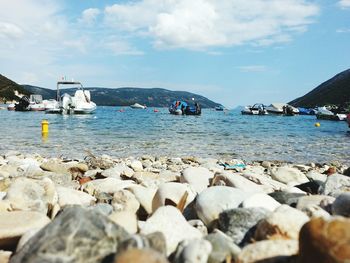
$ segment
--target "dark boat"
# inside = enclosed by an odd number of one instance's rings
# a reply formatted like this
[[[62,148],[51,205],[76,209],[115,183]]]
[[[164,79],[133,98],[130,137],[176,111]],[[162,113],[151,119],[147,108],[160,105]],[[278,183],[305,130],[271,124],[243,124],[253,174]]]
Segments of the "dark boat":
[[[195,103],[195,105],[193,106],[188,105],[186,102],[182,101],[174,101],[169,107],[169,111],[171,114],[180,115],[200,115],[201,113],[201,109],[199,103]]]
[[[30,101],[28,97],[26,96],[22,96],[19,101],[19,102],[15,104],[15,111],[30,111],[30,106],[29,108],[30,102]]]
[[[298,110],[299,110],[299,114],[302,115],[316,115],[316,111],[315,109],[305,108],[299,107]]]

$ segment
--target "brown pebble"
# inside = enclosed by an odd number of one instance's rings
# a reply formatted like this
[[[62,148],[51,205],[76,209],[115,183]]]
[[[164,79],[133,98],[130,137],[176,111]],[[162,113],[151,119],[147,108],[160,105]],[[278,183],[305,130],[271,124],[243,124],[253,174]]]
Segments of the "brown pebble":
[[[79,180],[79,184],[82,185],[92,180],[90,177],[84,177],[80,179]]]
[[[150,249],[130,249],[116,256],[114,263],[132,263],[130,262],[137,263],[146,263],[144,262],[151,263],[169,263],[169,262],[166,257],[158,252],[155,251]]]
[[[307,263],[311,262],[324,263],[333,263],[348,262],[350,259],[350,219],[342,218],[337,218],[328,221],[321,218],[314,218],[303,226],[300,232],[299,243],[299,259],[298,263]]]

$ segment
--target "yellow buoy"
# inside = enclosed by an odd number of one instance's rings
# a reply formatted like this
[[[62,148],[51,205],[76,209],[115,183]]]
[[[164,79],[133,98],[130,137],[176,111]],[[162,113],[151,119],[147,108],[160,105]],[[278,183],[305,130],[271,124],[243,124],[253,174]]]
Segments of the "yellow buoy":
[[[315,123],[315,127],[320,127],[320,123],[316,122],[318,123]]]
[[[44,121],[43,119],[41,123],[42,129],[42,134],[43,136],[47,136],[49,132],[49,124],[48,120],[44,119]]]

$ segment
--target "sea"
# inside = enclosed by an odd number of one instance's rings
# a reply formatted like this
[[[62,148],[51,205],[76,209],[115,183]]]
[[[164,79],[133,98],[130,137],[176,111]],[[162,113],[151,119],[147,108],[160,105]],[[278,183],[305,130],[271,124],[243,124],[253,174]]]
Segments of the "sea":
[[[190,156],[226,159],[241,159],[248,161],[277,160],[304,164],[309,163],[330,163],[336,161],[350,166],[350,129],[346,122],[340,122],[321,120],[317,120],[315,116],[278,116],[274,115],[258,116],[241,115],[240,110],[216,111],[212,109],[202,109],[202,116],[177,116],[169,114],[167,108],[132,109],[128,107],[107,107],[99,106],[94,114],[88,115],[53,115],[42,112],[19,112],[0,110],[0,154],[4,154],[9,151],[18,151],[22,153],[36,153],[48,157],[60,157],[76,159],[82,159],[90,153],[97,155],[105,154],[114,157],[139,157],[143,155],[178,157]],[[42,136],[41,129],[41,123],[46,118],[49,123],[49,131],[48,136]],[[319,127],[314,126],[318,121]]]

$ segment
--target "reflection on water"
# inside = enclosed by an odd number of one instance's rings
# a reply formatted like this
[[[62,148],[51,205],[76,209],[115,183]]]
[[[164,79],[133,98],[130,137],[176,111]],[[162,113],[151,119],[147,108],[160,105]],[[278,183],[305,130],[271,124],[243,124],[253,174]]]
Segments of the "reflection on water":
[[[83,158],[88,150],[96,154],[105,154],[122,157],[134,155],[139,156],[146,154],[176,156],[182,156],[186,155],[241,158],[248,160],[281,160],[301,162],[326,162],[337,160],[349,164],[350,148],[350,133],[346,122],[319,121],[322,127],[314,127],[316,121],[314,116],[296,116],[292,117],[274,116],[243,116],[237,111],[232,111],[227,114],[210,110],[203,110],[203,115],[199,117],[193,116],[171,116],[165,108],[155,113],[153,109],[141,110],[125,109],[125,112],[118,112],[116,107],[99,107],[94,115],[78,115],[70,116],[52,115],[36,112],[16,112],[0,111],[0,123],[1,127],[0,148],[1,153],[11,150],[32,153],[36,152],[46,156],[58,156],[62,155],[75,158]],[[49,136],[45,140],[41,136],[41,122],[44,118],[49,120]]]

